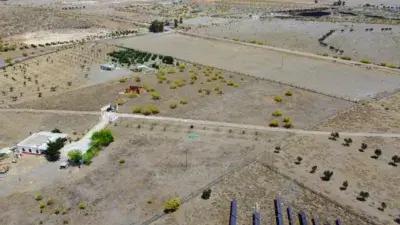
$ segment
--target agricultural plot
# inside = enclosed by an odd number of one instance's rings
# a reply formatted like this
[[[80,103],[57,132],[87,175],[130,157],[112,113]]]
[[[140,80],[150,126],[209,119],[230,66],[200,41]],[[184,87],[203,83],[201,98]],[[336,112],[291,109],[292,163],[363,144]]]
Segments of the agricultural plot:
[[[193,28],[190,32],[223,38],[233,39],[238,41],[253,42],[288,49],[302,51],[336,57],[348,56],[357,61],[366,60],[372,63],[380,64],[380,63],[400,65],[400,44],[399,27],[395,26],[374,24],[358,24],[344,23],[318,22],[284,19],[270,19],[266,20],[250,19],[228,23],[218,23],[217,25],[200,28]],[[336,31],[324,41],[328,46],[319,45],[318,39],[330,31],[331,29]],[[389,27],[392,30],[381,30]],[[372,27],[373,31],[369,31]]]
[[[2,127],[0,135],[0,148],[8,147],[13,144],[18,143],[30,135],[30,132],[34,133],[42,130],[45,131],[50,131],[56,128],[60,129],[61,131],[70,135],[72,139],[82,136],[85,132],[98,122],[99,118],[98,116],[83,115],[66,115],[38,113],[6,112],[2,112],[0,116],[0,126]]]
[[[0,87],[1,93],[0,100],[2,104],[10,104],[42,97],[47,95],[52,95],[81,87],[95,83],[96,79],[90,74],[94,64],[99,69],[100,64],[107,62],[107,52],[114,48],[103,45],[89,44],[84,45],[78,45],[63,51],[56,52],[41,56],[7,67],[0,72],[0,76],[1,82]],[[98,72],[97,76],[103,75]]]
[[[400,93],[396,93],[378,101],[362,104],[347,111],[341,113],[334,117],[322,122],[313,128],[318,130],[337,131],[362,132],[381,132],[396,133],[400,132]]]
[[[179,34],[162,34],[143,37],[126,38],[115,40],[107,40],[105,42],[146,51],[168,55],[181,59],[189,60],[194,62],[251,75],[261,78],[266,78],[309,89],[338,97],[354,100],[371,98],[383,91],[392,91],[400,85],[400,76],[379,71],[373,71],[342,64],[338,64],[323,60],[318,60],[269,50],[262,48],[243,45],[228,42],[207,40]]]
[[[310,126],[327,117],[331,116],[352,105],[352,103],[305,91],[290,88],[252,77],[228,72],[211,68],[177,62],[179,66],[160,63],[161,59],[156,55],[145,54],[142,58],[134,58],[130,57],[121,59],[120,63],[132,65],[135,61],[144,62],[151,66],[161,68],[156,72],[148,74],[138,72],[116,83],[105,84],[70,92],[69,93],[20,104],[12,107],[81,110],[97,110],[109,103],[119,104],[118,112],[127,113],[157,114],[166,116],[259,125],[284,126],[302,128]],[[129,90],[130,86],[140,88],[140,94]],[[116,56],[126,51],[112,54]],[[165,61],[169,57],[165,57],[161,60]]]
[[[364,138],[352,138],[350,143],[347,147],[344,140],[347,137],[341,137],[335,140],[330,140],[325,136],[305,136],[297,135],[284,141],[281,151],[275,154],[274,161],[274,166],[290,174],[291,177],[311,188],[318,193],[323,193],[338,202],[344,206],[349,206],[361,214],[365,214],[372,218],[376,218],[384,224],[391,224],[400,212],[400,207],[398,203],[400,200],[400,193],[396,185],[400,180],[397,165],[400,161],[395,162],[393,157],[400,154],[399,138],[380,138],[376,137]],[[368,196],[360,199],[360,192],[368,192]],[[327,171],[334,172],[327,179]],[[267,156],[259,160],[262,161],[267,160]]]
[[[199,134],[199,138],[191,141],[187,138],[187,127],[180,127],[180,132],[168,124],[165,133],[163,129],[164,125],[141,124],[140,130],[136,120],[120,120],[117,125],[110,126],[117,140],[109,146],[103,150],[90,167],[81,167],[78,174],[71,176],[63,176],[64,180],[33,192],[20,193],[5,197],[0,203],[3,210],[0,222],[5,225],[14,223],[25,224],[38,223],[42,220],[44,224],[49,223],[62,223],[65,219],[71,224],[113,224],[142,222],[163,211],[164,205],[169,198],[174,197],[184,198],[226,173],[254,160],[256,156],[268,148],[272,148],[282,136],[280,134],[268,133],[262,134],[265,140],[254,141],[254,134],[245,134],[242,140],[229,139],[227,131],[216,132],[214,128],[193,128],[193,134]],[[54,200],[54,204],[45,206],[40,214],[40,203],[50,199]],[[34,196],[41,192],[44,197],[42,201],[35,201]],[[87,203],[85,209],[78,209],[81,202]],[[185,154],[187,150],[187,165]],[[123,159],[125,163],[119,163]],[[55,215],[57,208],[59,213]],[[22,211],[25,216],[21,216]]]

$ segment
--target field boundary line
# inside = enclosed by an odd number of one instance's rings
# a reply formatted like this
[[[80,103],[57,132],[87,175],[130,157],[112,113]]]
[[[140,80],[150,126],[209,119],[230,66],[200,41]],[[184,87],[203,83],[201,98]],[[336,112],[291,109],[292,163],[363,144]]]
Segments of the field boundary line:
[[[310,57],[316,59],[333,62],[334,63],[339,63],[347,65],[357,66],[362,67],[366,69],[375,68],[387,72],[394,72],[398,74],[400,73],[400,69],[394,69],[373,64],[365,64],[360,62],[349,60],[343,60],[338,58],[326,57],[317,55],[312,53],[296,51],[294,50],[285,49],[267,45],[260,45],[226,39],[210,36],[197,34],[181,31],[176,31],[176,33],[181,34],[186,36],[190,36],[204,39],[238,44],[257,48],[261,48],[278,52],[284,53],[301,56]]]
[[[193,125],[205,125],[221,127],[240,129],[245,130],[254,130],[272,132],[278,132],[298,134],[311,135],[322,135],[329,136],[332,132],[324,131],[320,131],[299,129],[276,128],[272,127],[262,126],[246,124],[239,124],[235,123],[221,122],[205,120],[199,120],[179,118],[174,117],[152,116],[148,116],[136,114],[120,113],[115,113],[107,112],[108,116],[116,116],[120,118],[142,119],[152,121],[164,121],[182,123]],[[22,109],[10,108],[6,109],[2,108],[0,112],[19,112],[42,113],[64,114],[81,115],[100,115],[104,112],[98,111],[84,111],[62,110],[48,110],[26,109]],[[396,138],[400,138],[400,133],[375,133],[353,132],[344,132],[338,131],[342,136],[357,137],[377,137]]]
[[[273,83],[287,86],[305,91],[306,91],[322,95],[333,98],[350,102],[354,103],[358,103],[360,101],[357,99],[353,99],[340,96],[337,96],[330,94],[322,92],[315,91],[315,90],[300,86],[295,85],[290,83],[286,83],[281,81],[275,80],[269,78],[256,76],[257,75],[252,75],[236,71],[229,70],[227,69],[214,66],[207,65],[197,62],[192,61],[190,60],[178,58],[174,56],[172,57],[176,60],[195,65],[200,65],[206,67],[210,67],[223,71],[240,75],[253,77],[259,79],[265,80],[270,82]],[[154,54],[159,54],[164,55],[163,53],[157,52],[149,52],[149,51],[138,48],[133,48],[120,45],[114,45],[114,46],[126,49],[139,50],[143,52]],[[167,35],[170,34],[169,32]]]

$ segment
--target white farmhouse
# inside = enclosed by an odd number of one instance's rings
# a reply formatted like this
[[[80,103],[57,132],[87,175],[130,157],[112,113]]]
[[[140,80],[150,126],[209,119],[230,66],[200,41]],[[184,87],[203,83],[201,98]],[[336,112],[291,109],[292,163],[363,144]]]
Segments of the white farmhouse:
[[[28,137],[17,145],[17,150],[19,153],[34,154],[41,154],[48,148],[47,144],[50,140],[51,141],[53,142],[59,138],[67,138],[69,134],[57,133],[45,132],[41,132],[35,133]]]

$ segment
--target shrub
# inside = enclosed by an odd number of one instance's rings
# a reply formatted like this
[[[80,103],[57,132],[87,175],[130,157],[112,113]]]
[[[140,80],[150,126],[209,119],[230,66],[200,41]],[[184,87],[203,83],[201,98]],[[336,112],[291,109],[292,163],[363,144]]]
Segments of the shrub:
[[[265,44],[261,41],[257,41],[256,44],[259,45],[263,45]]]
[[[346,190],[348,186],[348,181],[347,180],[343,182],[342,187],[340,187],[340,190]]]
[[[388,65],[385,63],[380,63],[379,65],[384,67]]]
[[[289,90],[285,92],[285,96],[292,96],[292,91]]]
[[[160,99],[160,95],[156,92],[154,92],[150,93],[152,94],[152,99],[155,100],[159,100]]]
[[[135,80],[137,82],[141,82],[141,78],[140,77],[136,77]]]
[[[360,61],[360,62],[366,64],[370,64],[371,62],[369,60],[363,59],[361,60]]]
[[[233,86],[235,84],[231,81],[227,81],[227,85],[229,86]]]
[[[81,209],[85,209],[87,206],[86,202],[80,202],[78,206],[80,210]]]
[[[79,150],[73,150],[69,152],[68,151],[68,156],[69,160],[76,164],[80,163],[83,157],[83,155],[81,151]]]
[[[184,105],[187,104],[187,100],[185,98],[180,100],[180,104]]]
[[[132,112],[135,113],[141,113],[142,109],[142,107],[138,106],[134,108],[133,108]]]
[[[283,127],[287,128],[291,128],[293,125],[292,121],[290,120],[286,122],[285,121]]]
[[[283,122],[285,122],[286,123],[291,121],[291,118],[289,117],[284,117]]]
[[[118,105],[122,105],[126,102],[122,99],[118,99],[115,104]]]
[[[152,200],[148,200],[147,202],[148,204],[152,204]]]
[[[49,199],[46,204],[49,205],[53,205],[54,204],[54,200],[50,199]]]
[[[136,92],[132,91],[131,91],[127,93],[126,94],[128,98],[137,98],[139,96]]]
[[[206,200],[210,198],[211,193],[211,189],[208,189],[204,190],[201,196],[202,199]]]
[[[169,106],[172,110],[173,109],[177,108],[177,103],[173,102],[171,102],[170,104],[169,102]]]
[[[283,115],[282,112],[278,111],[280,110],[275,110],[277,111],[272,112],[272,115],[276,117],[282,116]]]
[[[50,132],[53,133],[61,133],[60,129],[56,128],[55,128]]]
[[[234,83],[233,85],[234,87],[238,87],[241,86],[237,83]]]
[[[103,146],[107,146],[114,141],[114,138],[111,131],[108,129],[103,129],[94,133],[93,134],[91,138],[91,145],[97,148]]]
[[[41,202],[39,208],[42,209],[43,209],[47,206],[46,205],[43,201],[42,204]]]
[[[126,161],[123,159],[122,158],[119,162],[120,164],[124,164]]]
[[[187,66],[183,63],[180,63],[179,66],[179,71],[182,72],[183,72],[186,67]]]
[[[170,67],[167,72],[169,74],[171,74],[176,73],[176,69],[174,67]]]
[[[168,87],[170,87],[170,89],[176,89],[177,87],[177,85],[176,84],[172,84]]]
[[[56,209],[54,213],[54,214],[58,215],[60,213],[60,209]]]
[[[282,102],[283,100],[284,99],[280,96],[275,96],[274,99],[276,102]]]
[[[349,60],[353,59],[349,56],[344,56],[340,57],[342,60]]]
[[[43,199],[43,195],[41,194],[36,194],[34,197],[35,200],[38,201],[42,200]]]
[[[176,197],[178,198],[173,198],[169,200],[168,201],[165,205],[164,210],[165,213],[170,213],[174,212],[179,209],[181,203],[180,202],[180,198]]]
[[[389,68],[395,69],[398,67],[396,65],[392,64],[387,64],[386,66]]]
[[[122,78],[120,79],[119,80],[120,83],[124,83],[129,79],[127,78]]]
[[[158,108],[158,107],[150,105],[142,109],[141,113],[145,115],[158,114],[160,112]]]
[[[367,192],[362,191],[359,193],[359,197],[358,195],[357,200],[362,201],[367,201],[365,200],[369,197],[369,193]]]
[[[324,181],[329,181],[333,175],[333,172],[328,170],[324,171],[323,176],[324,174],[324,176],[320,178]]]
[[[233,41],[239,41],[241,39],[237,38],[232,38]]]
[[[326,57],[330,55],[327,53],[324,53],[321,55]]]
[[[272,120],[269,124],[270,127],[278,127],[279,125],[279,121],[277,120]]]

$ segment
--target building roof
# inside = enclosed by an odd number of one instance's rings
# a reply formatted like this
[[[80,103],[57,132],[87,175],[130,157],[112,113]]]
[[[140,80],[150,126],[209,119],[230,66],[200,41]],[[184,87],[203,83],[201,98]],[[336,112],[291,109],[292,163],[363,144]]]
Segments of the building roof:
[[[17,146],[26,147],[30,147],[34,148],[38,147],[38,148],[43,150],[47,149],[47,142],[50,141],[54,141],[59,138],[65,138],[69,135],[62,133],[56,133],[46,132],[42,131],[42,132],[35,133],[28,137],[24,140],[20,142]]]

